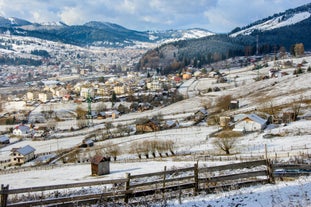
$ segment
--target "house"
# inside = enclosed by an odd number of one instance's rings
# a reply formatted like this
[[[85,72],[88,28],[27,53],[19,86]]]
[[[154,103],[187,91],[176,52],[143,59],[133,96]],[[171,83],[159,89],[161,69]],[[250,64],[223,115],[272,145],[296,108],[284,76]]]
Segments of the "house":
[[[53,96],[52,92],[42,92],[44,93],[39,93],[38,96],[38,100],[44,103],[45,103],[52,99],[53,97]]]
[[[258,131],[263,130],[266,126],[267,120],[264,119],[255,114],[250,114],[242,116],[241,117],[235,124],[233,131],[248,132]]]
[[[229,108],[230,110],[239,109],[239,100],[231,100],[229,106]]]
[[[61,88],[55,90],[55,94],[57,97],[61,97],[61,98],[66,96],[67,94],[68,96],[68,91],[64,88],[61,87]]]
[[[208,114],[207,110],[203,108],[201,108],[201,109],[194,113],[194,120],[195,122],[199,122],[206,118]]]
[[[107,111],[105,112],[106,118],[109,118],[110,117],[114,119],[119,117],[120,116],[120,112],[116,110],[110,110],[112,111]]]
[[[159,80],[154,80],[151,82],[147,83],[147,88],[152,91],[158,91],[163,89],[162,84]]]
[[[225,128],[228,127],[229,127],[231,119],[231,117],[229,116],[220,116],[219,118],[219,122],[220,126]]]
[[[25,163],[35,158],[35,153],[34,155],[35,149],[29,145],[27,145],[21,148],[13,148],[11,151],[11,155],[10,153],[11,159],[11,163],[15,165],[20,165]]]
[[[95,155],[91,160],[91,175],[103,175],[108,174],[110,173],[110,169],[109,162],[110,164],[110,159],[109,157],[105,157],[100,155]]]
[[[167,120],[164,125],[163,128],[167,129],[174,128],[178,128],[179,127],[179,123],[178,120]]]
[[[115,86],[114,85],[113,90],[115,93],[115,94],[119,95],[124,94],[126,93],[126,89],[124,85],[117,85],[119,86]]]
[[[79,146],[85,148],[87,147],[91,147],[94,146],[94,141],[90,139],[85,139],[87,140],[83,140],[82,144]]]
[[[188,80],[192,78],[192,74],[189,72],[185,72],[187,73],[182,74],[182,79],[184,80]]]
[[[26,93],[26,99],[30,101],[36,100],[38,97],[38,92],[32,92],[30,91]]]
[[[136,133],[141,133],[148,132],[159,131],[160,129],[160,125],[157,121],[153,119],[150,119],[148,120],[144,123],[140,124],[136,124]]]
[[[82,97],[86,99],[87,98],[90,96],[90,97],[94,97],[95,95],[95,90],[92,88],[90,88],[82,87],[80,93],[80,97]]]
[[[30,129],[31,131],[30,127],[23,125],[20,125],[16,126],[13,130],[13,134],[16,135],[23,136],[21,135],[26,135],[30,134]]]
[[[0,138],[0,145],[3,145],[11,143],[10,142],[9,137],[8,137],[5,135],[1,135]]]
[[[153,107],[150,103],[146,102],[144,103],[138,103],[138,105],[137,110],[141,112],[147,110],[153,109]]]

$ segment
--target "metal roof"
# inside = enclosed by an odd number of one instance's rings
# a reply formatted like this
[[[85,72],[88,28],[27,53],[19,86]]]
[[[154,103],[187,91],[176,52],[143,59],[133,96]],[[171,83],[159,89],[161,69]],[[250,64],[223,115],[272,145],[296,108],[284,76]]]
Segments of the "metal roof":
[[[7,136],[3,135],[1,136],[0,137],[0,142],[4,142],[10,139],[9,138]]]
[[[27,155],[35,151],[35,149],[29,145],[27,145],[23,147],[16,150],[17,152],[23,155]]]

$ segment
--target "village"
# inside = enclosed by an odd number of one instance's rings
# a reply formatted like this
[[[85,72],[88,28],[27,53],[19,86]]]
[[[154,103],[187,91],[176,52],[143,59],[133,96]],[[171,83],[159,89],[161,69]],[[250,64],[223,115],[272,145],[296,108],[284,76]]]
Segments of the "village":
[[[264,81],[272,81],[259,89],[275,85],[280,81],[310,72],[310,66],[307,55],[305,58],[286,59],[282,61],[263,62],[262,58],[248,66],[217,70],[205,70],[188,67],[182,75],[163,76],[155,70],[148,70],[144,73],[136,72],[129,72],[125,75],[109,75],[93,79],[70,82],[63,82],[54,78],[42,80],[39,85],[29,87],[18,94],[2,95],[1,157],[1,168],[4,169],[23,165],[28,162],[39,164],[47,164],[78,147],[94,147],[93,153],[83,158],[75,158],[74,162],[81,160],[90,160],[92,155],[96,155],[96,150],[102,147],[101,143],[109,141],[119,137],[129,137],[136,135],[181,128],[194,127],[199,126],[214,127],[214,131],[203,136],[208,137],[220,131],[232,130],[240,136],[244,133],[261,132],[268,126],[272,124],[285,124],[295,121],[299,118],[309,119],[308,106],[304,105],[309,100],[305,93],[293,96],[293,104],[281,107],[276,101],[270,100],[266,97],[260,98],[263,105],[259,106],[254,105],[250,107],[247,103],[245,95],[232,94],[230,91],[238,88],[247,86],[254,83],[259,84]],[[116,146],[104,151],[103,156],[113,157],[120,156],[121,151],[129,152],[129,148],[120,150],[120,146]],[[175,154],[172,143],[159,143],[155,150]],[[195,104],[180,110],[170,108],[181,102],[189,101],[194,99],[199,99]],[[146,149],[134,149],[133,153],[138,150],[147,154],[152,153],[147,145]],[[72,140],[76,140],[67,146],[62,144],[60,140]],[[47,147],[38,148],[43,142],[48,142]],[[231,146],[223,152],[230,154]],[[271,134],[265,134],[266,137],[278,136]],[[68,157],[63,159],[69,161]]]

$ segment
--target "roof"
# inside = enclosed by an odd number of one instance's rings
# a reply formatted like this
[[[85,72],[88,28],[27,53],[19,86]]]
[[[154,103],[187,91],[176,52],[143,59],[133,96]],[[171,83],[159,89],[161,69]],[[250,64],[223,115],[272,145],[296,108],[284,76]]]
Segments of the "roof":
[[[256,122],[262,125],[265,125],[267,121],[264,119],[262,119],[262,118],[255,114],[249,114],[245,116],[242,120],[245,120],[243,119],[248,118],[254,121],[255,122]]]
[[[110,158],[107,158],[101,155],[96,155],[92,158],[91,163],[94,164],[99,164],[100,162],[109,161],[110,161]]]
[[[27,146],[20,148],[16,150],[17,152],[23,155],[27,155],[35,151],[35,149],[29,145],[25,145]]]
[[[24,125],[20,125],[15,128],[18,129],[24,133],[28,132],[30,129],[30,127]]]
[[[1,136],[0,137],[0,142],[4,142],[10,139],[9,138],[7,136],[3,135]]]
[[[90,144],[94,144],[94,141],[90,139],[88,139],[84,141],[84,143],[89,145]]]
[[[202,108],[201,108],[196,112],[195,113],[195,114],[200,113],[201,113],[206,116],[207,114],[208,116],[208,111],[206,109]]]

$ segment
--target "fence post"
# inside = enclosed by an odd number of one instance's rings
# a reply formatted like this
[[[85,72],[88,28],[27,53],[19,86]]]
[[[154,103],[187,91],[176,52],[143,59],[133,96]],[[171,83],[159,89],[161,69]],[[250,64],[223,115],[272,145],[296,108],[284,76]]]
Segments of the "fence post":
[[[198,192],[198,163],[197,163],[195,164],[194,165],[194,179],[195,183],[194,188],[194,195],[196,196]]]
[[[163,192],[165,192],[166,182],[166,168],[167,170],[166,166],[164,166],[163,179]]]
[[[267,168],[267,172],[269,180],[269,184],[270,183],[274,184],[275,182],[275,180],[273,174],[273,167],[270,160],[268,159],[266,159]]]
[[[7,202],[8,196],[9,185],[4,186],[2,183],[1,188],[1,207],[5,207],[7,206]]]
[[[127,180],[125,184],[125,191],[128,191],[130,188],[130,173],[127,173],[126,172],[125,177]],[[129,195],[129,193],[127,192],[125,192],[124,202],[127,203],[128,203]]]
[[[166,172],[167,168],[168,167],[164,166],[163,179],[163,183],[162,187],[163,191],[162,189],[162,195],[164,206],[166,206],[167,202],[166,204],[166,199],[165,195],[166,189],[165,190],[166,184]]]

